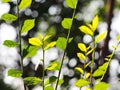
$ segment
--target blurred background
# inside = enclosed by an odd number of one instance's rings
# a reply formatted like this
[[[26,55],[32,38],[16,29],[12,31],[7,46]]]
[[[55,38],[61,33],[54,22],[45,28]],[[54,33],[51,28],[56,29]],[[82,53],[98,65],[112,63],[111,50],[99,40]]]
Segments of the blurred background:
[[[108,32],[106,39],[98,44],[97,47],[95,55],[96,68],[98,67],[96,66],[103,64],[104,62],[103,58],[107,55],[112,52],[113,49],[112,46],[117,44],[116,36],[120,34],[120,0],[78,0],[78,3],[75,16],[74,22],[72,27],[72,31],[70,35],[70,37],[74,37],[72,41],[68,46],[66,54],[66,58],[67,58],[64,62],[62,71],[61,76],[64,80],[64,82],[61,87],[60,90],[80,90],[74,84],[75,81],[80,78],[80,74],[76,72],[75,72],[74,68],[77,66],[81,66],[83,62],[78,59],[76,55],[76,53],[80,51],[77,47],[77,43],[82,42],[86,44],[87,46],[92,40],[92,39],[89,35],[85,35],[77,28],[80,26],[87,23],[91,23],[91,22],[95,15],[99,15],[99,25],[95,34],[98,35],[98,34],[107,30]],[[21,26],[25,19],[28,19],[35,18],[35,27],[30,31],[22,36],[22,42],[23,46],[28,43],[28,38],[35,36],[39,33],[43,34],[44,36],[47,32],[51,32],[54,33],[52,39],[51,37],[51,41],[57,40],[59,36],[64,37],[68,36],[67,35],[67,30],[64,30],[62,26],[61,27],[61,22],[64,18],[68,17],[72,17],[73,10],[69,8],[66,4],[65,0],[33,0],[31,6],[26,9],[19,12],[20,24]],[[7,77],[7,73],[8,69],[20,69],[19,55],[18,50],[17,48],[9,48],[3,45],[4,40],[12,40],[17,41],[17,32],[18,34],[17,27],[17,21],[12,23],[4,22],[4,21],[0,19],[0,90],[23,90],[23,83],[21,79],[22,78],[15,78],[8,76]],[[110,64],[109,70],[107,72],[103,81],[109,82],[111,85],[109,89],[112,90],[120,90],[119,86],[120,84],[119,80],[120,76],[120,50],[119,47],[113,58]],[[25,72],[25,76],[31,76],[35,75],[36,76],[40,74],[40,70],[36,71],[35,70],[35,66],[41,61],[38,59],[42,58],[42,51],[43,50],[39,49],[35,56],[31,58],[24,59],[23,61]],[[50,62],[55,60],[59,60],[62,54],[62,51],[55,47],[54,47],[44,52],[46,53],[45,60],[45,65],[48,66]],[[12,0],[8,3],[4,3],[0,0],[0,18],[5,13],[10,13],[16,15],[16,0]],[[29,90],[42,90],[40,85],[33,87],[29,87]],[[46,72],[46,76],[57,75],[59,71],[54,71],[56,72]],[[41,69],[42,67],[43,66],[38,67]]]

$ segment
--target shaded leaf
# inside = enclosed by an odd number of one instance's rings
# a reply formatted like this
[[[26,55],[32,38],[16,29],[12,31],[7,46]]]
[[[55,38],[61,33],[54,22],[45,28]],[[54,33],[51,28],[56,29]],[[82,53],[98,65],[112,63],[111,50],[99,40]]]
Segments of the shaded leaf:
[[[32,1],[33,0],[21,0],[19,7],[20,11],[22,9],[24,9],[31,5]]]
[[[32,37],[34,38],[29,38],[29,42],[32,46],[33,45],[41,47],[42,45],[42,41],[41,41],[37,38]]]
[[[98,15],[96,15],[93,20],[92,23],[93,31],[95,31],[97,29],[99,21]]]
[[[82,87],[87,85],[91,83],[90,82],[86,80],[82,79],[80,79],[76,81],[75,84],[77,87]]]
[[[78,0],[66,0],[66,3],[70,8],[75,9],[77,5]]]
[[[87,50],[86,45],[82,43],[78,43],[78,48],[82,51],[87,52]]]
[[[30,85],[35,85],[39,84],[42,80],[40,78],[36,77],[28,77],[24,78],[24,83],[29,86]]]
[[[10,14],[7,13],[2,15],[2,20],[8,21],[9,22],[16,21],[18,19],[17,16]]]
[[[44,90],[54,90],[53,86],[46,86]]]
[[[51,84],[52,83],[56,81],[57,79],[57,77],[56,76],[52,76],[50,77],[46,80],[45,85]]]
[[[11,2],[11,0],[2,0],[3,3]]]
[[[95,42],[96,43],[100,42],[103,38],[104,39],[107,34],[106,30],[105,32],[101,33],[96,37]]]
[[[84,54],[82,53],[77,53],[78,58],[81,60],[85,60],[86,58]]]
[[[5,40],[3,44],[4,45],[8,47],[15,47],[19,45],[18,43],[11,40]]]
[[[80,31],[86,34],[93,36],[94,34],[92,30],[88,27],[84,25],[83,25],[79,27]]]
[[[26,20],[25,20],[23,25],[22,28],[21,33],[24,33],[30,31],[35,25],[35,19],[28,19]]]
[[[99,83],[94,86],[94,90],[107,90],[110,85],[110,84],[103,82],[101,82]]]
[[[59,48],[63,50],[65,50],[66,46],[66,38],[62,37],[59,37],[56,43],[57,48]]]
[[[78,67],[76,67],[75,70],[81,72],[79,73],[84,74],[84,72],[82,68]]]
[[[44,50],[48,50],[50,48],[55,46],[56,45],[56,41],[54,41],[50,43],[45,46]]]
[[[64,18],[62,22],[62,24],[63,28],[68,29],[70,29],[72,25],[72,19],[70,18]]]
[[[8,76],[17,77],[21,77],[22,76],[22,72],[18,70],[13,69],[9,69],[11,70],[8,70]]]

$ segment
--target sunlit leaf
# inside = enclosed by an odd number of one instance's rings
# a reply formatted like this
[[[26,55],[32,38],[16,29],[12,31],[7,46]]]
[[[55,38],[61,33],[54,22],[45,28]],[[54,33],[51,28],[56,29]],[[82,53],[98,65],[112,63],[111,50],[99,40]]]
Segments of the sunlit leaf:
[[[106,70],[108,66],[109,62],[105,62],[103,65],[99,66],[99,69]]]
[[[120,35],[119,35],[116,37],[118,41],[119,39],[120,41]]]
[[[21,33],[24,33],[30,31],[35,25],[35,19],[28,19],[26,20],[25,20],[23,25],[22,28]]]
[[[7,14],[3,14],[2,16],[2,20],[10,22],[15,21],[18,19],[16,15],[15,17],[15,15],[6,13]]]
[[[91,88],[87,88],[84,90],[93,90]]]
[[[42,41],[41,41],[37,38],[32,37],[34,38],[29,38],[29,42],[32,46],[33,45],[41,47],[42,43]]]
[[[44,50],[48,50],[50,48],[55,46],[56,45],[56,41],[54,41],[50,43],[45,46]]]
[[[93,20],[92,23],[93,31],[95,31],[97,29],[99,21],[98,15],[96,15]]]
[[[82,53],[77,53],[78,58],[81,60],[85,60],[86,58],[84,54]]]
[[[63,50],[65,50],[66,46],[66,38],[62,37],[59,37],[56,43],[57,48],[59,48]]]
[[[87,50],[86,45],[82,43],[78,43],[78,48],[82,51],[87,52]]]
[[[8,47],[15,47],[19,45],[18,43],[11,40],[5,40],[3,44],[4,45]]]
[[[42,40],[43,40],[44,37],[43,36],[41,33],[38,33],[38,35],[41,41]]]
[[[70,29],[72,25],[72,19],[70,18],[64,18],[62,22],[62,24],[63,28],[68,29]]]
[[[87,73],[85,76],[85,77],[87,80],[90,75],[90,73]]]
[[[83,25],[79,27],[80,31],[86,34],[93,36],[94,34],[92,30],[88,27],[84,25]]]
[[[76,81],[75,84],[77,87],[82,87],[87,85],[91,83],[90,82],[86,80],[82,79],[80,79]]]
[[[66,0],[66,3],[70,8],[75,9],[77,5],[78,0]]]
[[[36,77],[28,77],[24,78],[24,83],[29,86],[30,85],[35,85],[39,84],[42,80],[40,78]]]
[[[43,89],[46,90],[54,90],[53,86],[47,86]]]
[[[35,55],[36,55],[38,48],[39,47],[33,46],[26,46],[28,47],[24,48],[23,53],[23,58],[29,58],[34,56]]]
[[[60,85],[64,83],[64,79],[59,79],[58,85],[59,84]],[[57,82],[56,80],[55,85]]]
[[[11,0],[2,0],[3,3],[11,2]]]
[[[22,76],[22,72],[18,70],[13,69],[9,69],[11,70],[8,70],[8,76],[17,77],[21,77]]]
[[[84,74],[84,72],[82,68],[78,67],[76,67],[75,70],[81,72],[79,73]]]
[[[107,34],[106,30],[105,32],[101,33],[96,37],[95,42],[96,43],[97,43],[104,39]]]
[[[95,85],[94,86],[94,90],[108,90],[108,88],[110,85],[110,84],[103,82],[101,82]]]
[[[52,34],[49,34],[44,37],[44,41],[48,40],[51,36],[52,38]]]
[[[57,79],[57,77],[56,76],[52,76],[50,77],[45,81],[45,85],[47,85],[52,83],[56,81]]]
[[[91,54],[94,50],[95,49],[93,49],[89,50],[86,54],[87,55]]]
[[[24,9],[31,5],[32,1],[33,0],[21,0],[19,7],[20,11],[22,9]]]

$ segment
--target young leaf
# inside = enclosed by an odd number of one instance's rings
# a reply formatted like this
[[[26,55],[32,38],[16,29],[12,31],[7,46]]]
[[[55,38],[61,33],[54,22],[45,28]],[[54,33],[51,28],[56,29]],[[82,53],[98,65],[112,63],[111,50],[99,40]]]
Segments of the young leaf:
[[[29,42],[32,46],[33,45],[41,47],[42,45],[42,41],[41,41],[37,38],[32,37],[34,38],[29,38]]]
[[[78,67],[76,67],[75,70],[81,72],[79,73],[84,74],[84,72],[82,68]]]
[[[94,34],[92,30],[88,27],[84,25],[83,25],[79,27],[80,31],[91,36],[95,35]]]
[[[105,32],[101,33],[96,37],[95,42],[96,43],[100,42],[104,37],[105,39],[105,37],[107,34],[106,30]]]
[[[6,3],[12,1],[10,0],[2,0],[3,3]]]
[[[90,82],[86,80],[82,79],[80,79],[76,81],[75,84],[77,87],[82,87],[87,85],[91,83]]]
[[[63,28],[68,29],[70,29],[72,25],[72,19],[70,18],[64,18],[62,22],[62,24]]]
[[[46,86],[44,90],[54,90],[53,86]]]
[[[54,41],[50,43],[45,46],[44,50],[48,50],[50,48],[55,46],[56,45],[56,41]]]
[[[86,45],[82,43],[78,43],[78,48],[82,51],[87,52],[87,50]]]
[[[86,54],[87,55],[91,54],[94,50],[95,49],[93,49],[89,50]]]
[[[21,0],[19,7],[20,11],[22,9],[24,9],[31,5],[32,1],[33,0]]]
[[[18,70],[13,69],[9,69],[11,70],[8,70],[8,76],[17,77],[21,77],[22,76],[22,72]]]
[[[85,79],[89,79],[88,78],[90,75],[90,73],[88,73],[85,75]]]
[[[29,19],[25,20],[23,25],[22,28],[21,33],[23,33],[27,32],[32,29],[35,25],[35,19]]]
[[[110,85],[110,84],[103,82],[101,82],[99,83],[94,86],[94,90],[107,90]]]
[[[119,42],[120,39],[120,35],[119,35],[116,37]]]
[[[52,34],[47,35],[45,36],[43,41],[45,41],[49,39],[51,36],[52,38]]]
[[[4,45],[8,47],[15,47],[19,45],[18,43],[11,40],[5,40],[3,44]]]
[[[52,76],[50,77],[46,80],[45,85],[51,84],[52,83],[56,81],[57,79],[57,77],[56,76]]]
[[[70,8],[75,9],[76,9],[77,4],[78,0],[66,0],[66,3]]]
[[[18,19],[17,16],[10,14],[7,13],[2,15],[2,20],[10,22],[15,21]]]
[[[65,50],[66,46],[66,38],[62,37],[59,37],[56,43],[57,48],[59,48],[63,50]]]
[[[38,48],[39,47],[33,46],[27,46],[23,51],[23,58],[29,58],[34,56],[35,55],[36,55]]]
[[[30,85],[35,85],[39,84],[42,80],[40,78],[36,77],[28,77],[24,78],[24,83],[29,86]]]
[[[85,60],[86,58],[84,54],[82,53],[77,53],[78,58],[81,60]]]
[[[96,15],[93,20],[92,23],[93,31],[95,31],[97,29],[99,21],[98,15]]]

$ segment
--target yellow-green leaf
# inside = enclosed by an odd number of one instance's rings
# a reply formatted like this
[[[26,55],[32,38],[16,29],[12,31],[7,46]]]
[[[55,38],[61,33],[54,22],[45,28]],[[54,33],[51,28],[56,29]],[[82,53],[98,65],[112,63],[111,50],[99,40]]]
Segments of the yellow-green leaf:
[[[22,76],[22,72],[18,70],[13,69],[9,69],[11,70],[8,70],[8,76],[17,77],[21,77]]]
[[[119,39],[120,41],[120,35],[119,35],[116,37],[118,41]]]
[[[66,3],[70,8],[75,9],[77,5],[78,0],[66,0]]]
[[[75,84],[77,87],[82,87],[87,85],[91,83],[90,82],[86,80],[82,79],[80,79],[76,81]]]
[[[32,46],[33,45],[41,47],[42,43],[42,41],[41,41],[37,38],[32,37],[34,38],[29,38],[29,42]]]
[[[86,34],[93,36],[94,34],[92,30],[88,27],[84,25],[83,25],[79,27],[80,31]]]
[[[49,34],[44,37],[44,41],[48,40],[51,36],[52,38],[52,34]]]
[[[108,88],[110,85],[110,84],[103,82],[101,82],[95,85],[94,86],[94,90],[108,90]]]
[[[84,73],[83,69],[79,67],[75,67],[75,70],[80,72],[81,74],[85,74]]]
[[[31,5],[32,1],[33,0],[21,0],[19,7],[20,11],[22,9],[24,9]]]
[[[86,58],[84,54],[82,53],[77,53],[78,58],[81,60],[85,60]]]
[[[3,3],[11,2],[11,0],[2,0]]]
[[[21,33],[23,33],[27,32],[32,29],[35,25],[35,19],[29,19],[25,20],[23,25],[22,28]]]
[[[86,54],[87,55],[91,54],[94,50],[95,49],[93,49],[89,50]]]
[[[41,41],[42,40],[43,40],[44,37],[43,36],[41,33],[38,33],[38,35]]]
[[[92,23],[93,31],[95,31],[97,29],[99,21],[99,19],[98,15],[96,15],[93,20]]]
[[[104,39],[107,34],[107,31],[106,31],[102,33],[101,33],[96,37],[95,42],[96,43],[97,43]]]
[[[62,24],[63,28],[68,29],[70,29],[72,25],[72,19],[70,18],[64,18],[62,22]]]
[[[88,78],[90,75],[90,73],[88,73],[85,75],[85,79],[89,79]]]
[[[87,50],[86,45],[82,43],[78,43],[78,48],[82,51],[87,52]]]
[[[46,50],[50,48],[55,46],[56,45],[56,41],[54,41],[50,43],[45,46],[44,50]]]

